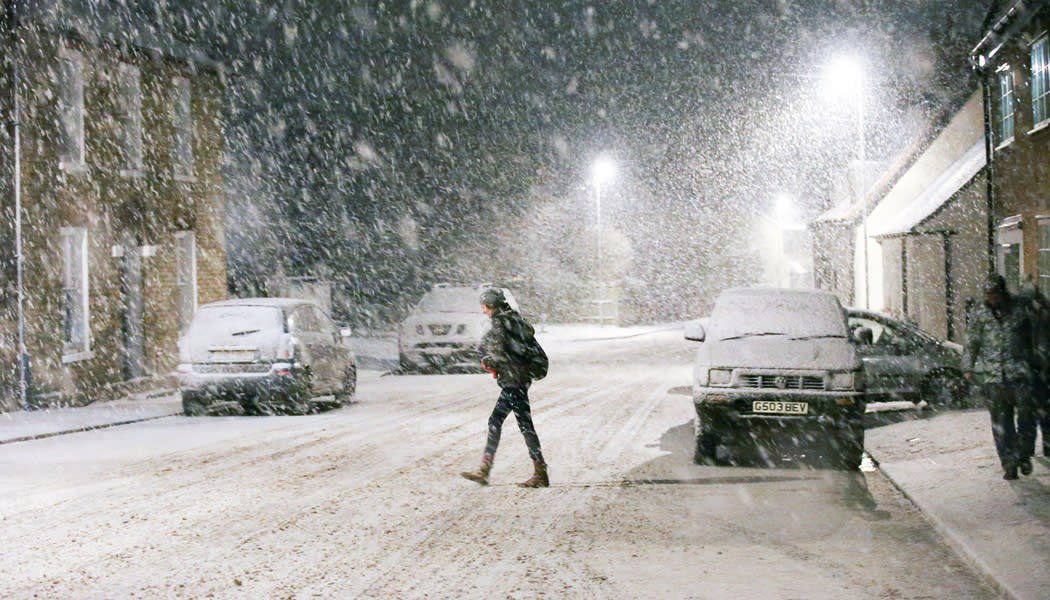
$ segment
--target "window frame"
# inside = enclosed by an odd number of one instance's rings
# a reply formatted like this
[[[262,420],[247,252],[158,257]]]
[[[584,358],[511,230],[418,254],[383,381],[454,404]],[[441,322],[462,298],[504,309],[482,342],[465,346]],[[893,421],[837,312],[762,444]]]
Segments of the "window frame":
[[[141,70],[138,65],[126,62],[121,62],[118,68],[118,86],[120,113],[122,129],[122,145],[124,165],[121,175],[132,176],[141,175],[144,169],[145,160],[143,114],[143,97],[141,83]]]
[[[1038,247],[1037,251],[1036,268],[1037,273],[1036,282],[1037,289],[1046,296],[1050,298],[1050,215],[1040,215],[1036,217],[1037,228],[1037,241]]]
[[[172,133],[172,174],[175,179],[192,181],[194,177],[193,136],[192,101],[192,87],[190,79],[184,76],[174,76],[172,80],[172,101],[171,105]]]
[[[1050,123],[1050,37],[1045,32],[1031,44],[1030,55],[1031,96],[1033,120],[1033,130],[1045,127]]]
[[[78,51],[63,47],[59,56],[59,90],[57,104],[59,135],[59,169],[66,171],[85,171],[87,161],[85,131],[85,97],[84,56]]]
[[[998,141],[997,146],[1001,147],[1011,143],[1015,140],[1016,124],[1016,90],[1013,71],[1008,65],[1004,65],[997,73],[999,96],[998,125],[997,129]]]

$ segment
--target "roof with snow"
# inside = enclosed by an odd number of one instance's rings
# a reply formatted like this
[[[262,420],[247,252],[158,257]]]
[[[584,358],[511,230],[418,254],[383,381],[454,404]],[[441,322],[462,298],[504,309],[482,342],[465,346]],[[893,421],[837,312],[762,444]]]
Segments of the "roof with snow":
[[[879,227],[874,228],[869,234],[873,237],[882,237],[900,235],[907,233],[932,215],[976,175],[986,164],[986,157],[983,140],[975,143],[960,157],[934,180],[913,200],[891,220]]]

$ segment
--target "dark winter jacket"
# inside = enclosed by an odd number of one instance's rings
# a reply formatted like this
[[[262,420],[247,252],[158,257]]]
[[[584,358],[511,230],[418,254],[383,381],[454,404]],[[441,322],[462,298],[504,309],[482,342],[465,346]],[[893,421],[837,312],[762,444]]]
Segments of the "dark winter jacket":
[[[974,373],[978,383],[1003,383],[1026,384],[1032,381],[1037,355],[1037,343],[1032,314],[1027,303],[1012,297],[996,312],[985,302],[975,302],[967,327],[967,336],[963,358],[963,368]]]
[[[509,306],[503,306],[495,309],[491,317],[491,327],[483,336],[480,347],[485,367],[495,373],[498,384],[502,387],[513,385],[528,385],[532,380],[525,372],[524,366],[517,357],[523,356],[526,352],[525,341],[534,336],[534,328],[516,311]]]

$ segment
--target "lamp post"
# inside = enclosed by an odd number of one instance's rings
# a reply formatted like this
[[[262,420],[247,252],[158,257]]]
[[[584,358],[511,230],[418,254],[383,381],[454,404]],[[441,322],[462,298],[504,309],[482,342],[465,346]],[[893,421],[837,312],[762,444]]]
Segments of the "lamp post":
[[[596,207],[597,242],[597,261],[598,295],[597,303],[599,324],[604,326],[604,310],[605,294],[603,276],[601,203],[601,196],[602,184],[611,180],[615,174],[615,165],[611,158],[600,156],[592,166],[592,178],[595,191]]]
[[[855,204],[864,190],[858,189],[857,176],[865,161],[865,120],[863,96],[865,77],[861,66],[855,58],[843,56],[837,58],[827,66],[824,76],[824,81],[829,91],[837,95],[850,95],[856,104],[857,120],[857,135],[858,143],[856,153],[857,167],[849,180]],[[870,281],[868,225],[868,207],[867,198],[865,194],[862,218],[862,252],[864,284],[864,307],[870,309]]]

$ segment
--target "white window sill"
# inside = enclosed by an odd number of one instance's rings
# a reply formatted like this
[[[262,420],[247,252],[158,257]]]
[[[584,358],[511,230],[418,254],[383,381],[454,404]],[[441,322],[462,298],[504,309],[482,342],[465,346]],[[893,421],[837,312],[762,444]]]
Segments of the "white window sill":
[[[1048,119],[1036,124],[1026,133],[1029,135],[1031,135],[1045,129],[1050,128],[1050,119]]]
[[[119,172],[119,176],[123,178],[136,179],[141,179],[145,177],[144,171],[137,169],[121,169]]]
[[[59,170],[73,174],[86,174],[88,171],[88,167],[86,163],[63,160],[59,161]]]
[[[1015,141],[1015,137],[1011,136],[1003,141],[995,147],[995,150],[999,150],[1004,148],[1010,145]]]
[[[62,363],[67,364],[91,359],[95,356],[94,352],[89,350],[90,351],[84,351],[72,353],[64,354],[62,358]]]
[[[197,178],[193,175],[182,174],[176,173],[172,173],[172,179],[179,182],[192,183],[197,183]]]

